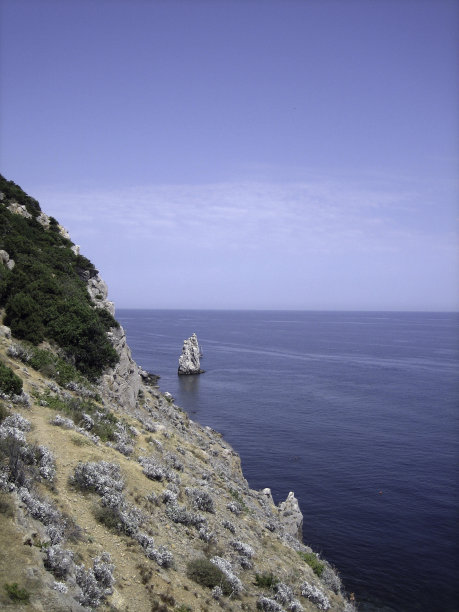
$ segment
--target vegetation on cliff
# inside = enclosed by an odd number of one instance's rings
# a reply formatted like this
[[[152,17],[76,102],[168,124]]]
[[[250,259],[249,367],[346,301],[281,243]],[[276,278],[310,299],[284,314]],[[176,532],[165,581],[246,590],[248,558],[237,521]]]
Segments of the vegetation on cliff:
[[[28,341],[36,345],[46,339],[55,342],[82,373],[92,378],[98,377],[104,368],[113,366],[117,360],[117,355],[107,338],[106,331],[118,324],[106,310],[94,308],[83,279],[85,273],[90,274],[94,267],[88,259],[74,252],[71,241],[62,234],[57,221],[50,217],[48,226],[39,222],[40,207],[37,201],[27,195],[17,185],[0,176],[0,191],[4,194],[0,211],[0,249],[6,252],[15,265],[11,269],[5,265],[0,265],[0,303],[5,309],[5,324],[10,326],[14,336]],[[14,200],[25,207],[25,214],[16,214],[7,207]]]

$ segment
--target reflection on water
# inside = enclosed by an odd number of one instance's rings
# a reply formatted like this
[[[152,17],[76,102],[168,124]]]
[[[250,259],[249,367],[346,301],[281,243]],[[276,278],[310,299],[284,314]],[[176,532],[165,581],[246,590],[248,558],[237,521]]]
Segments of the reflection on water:
[[[199,394],[200,380],[200,375],[179,375],[178,378],[178,386],[181,393],[186,393],[188,397],[193,398],[196,400]]]

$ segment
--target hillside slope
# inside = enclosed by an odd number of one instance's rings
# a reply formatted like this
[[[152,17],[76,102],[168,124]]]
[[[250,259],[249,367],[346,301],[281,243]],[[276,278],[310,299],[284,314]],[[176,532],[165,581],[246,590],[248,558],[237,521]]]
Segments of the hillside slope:
[[[192,421],[157,384],[157,380],[133,362],[122,328],[115,321],[113,304],[107,301],[107,289],[94,267],[83,257],[58,223],[42,213],[37,202],[2,177],[0,200],[0,285],[3,325],[0,329],[0,539],[0,608],[5,609],[57,611],[95,609],[125,612],[233,610],[324,610],[353,612],[354,606],[345,598],[337,572],[302,543],[298,533],[302,518],[293,494],[276,508],[269,490],[251,491],[242,473],[239,457],[217,432]]]

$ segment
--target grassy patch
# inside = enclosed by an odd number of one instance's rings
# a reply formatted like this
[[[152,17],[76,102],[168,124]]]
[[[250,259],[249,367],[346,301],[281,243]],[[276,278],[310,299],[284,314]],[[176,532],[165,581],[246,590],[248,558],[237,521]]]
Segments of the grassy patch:
[[[313,570],[315,574],[319,577],[321,576],[324,570],[325,566],[318,558],[316,554],[312,553],[308,553],[300,551],[298,551],[300,558],[308,564]]]
[[[44,402],[51,408],[69,417],[79,426],[84,426],[84,414],[90,415],[94,422],[90,430],[92,434],[98,435],[103,442],[115,440],[116,425],[119,419],[111,412],[107,411],[92,400],[72,397],[68,399],[53,395],[48,390],[46,393],[36,395],[38,401]],[[80,444],[73,439],[75,444]]]
[[[14,602],[28,602],[30,598],[30,594],[24,589],[19,587],[17,583],[4,583],[4,587],[10,599]]]
[[[14,515],[14,508],[13,503],[10,497],[7,493],[1,492],[0,495],[0,514],[6,517],[12,518]]]

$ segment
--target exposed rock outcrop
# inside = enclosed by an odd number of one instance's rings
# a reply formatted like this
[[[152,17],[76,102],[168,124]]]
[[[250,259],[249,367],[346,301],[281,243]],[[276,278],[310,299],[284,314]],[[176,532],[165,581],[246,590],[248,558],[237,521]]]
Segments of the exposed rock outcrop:
[[[289,492],[287,499],[279,504],[279,518],[286,532],[290,535],[296,538],[301,542],[303,537],[302,529],[303,525],[303,515],[299,507],[298,501],[293,492]]]
[[[200,356],[201,352],[199,346],[197,337],[194,332],[191,337],[185,340],[183,345],[182,352],[179,359],[178,375],[193,375],[203,373],[200,367]]]
[[[132,358],[131,351],[127,344],[125,330],[120,326],[117,328],[112,328],[108,334],[110,340],[119,356],[119,361],[114,368],[102,377],[101,385],[104,395],[107,395],[110,400],[114,400],[120,406],[129,411],[133,411],[136,407],[136,403],[141,384],[140,368]]]
[[[108,311],[113,317],[115,314],[115,307],[113,302],[107,300],[108,292],[107,284],[103,280],[97,272],[94,276],[90,276],[87,280],[87,288],[93,302],[97,308],[102,308]]]
[[[15,265],[15,261],[14,260],[10,258],[9,254],[4,250],[0,250],[0,263],[1,263],[6,266],[9,270],[13,269]]]

